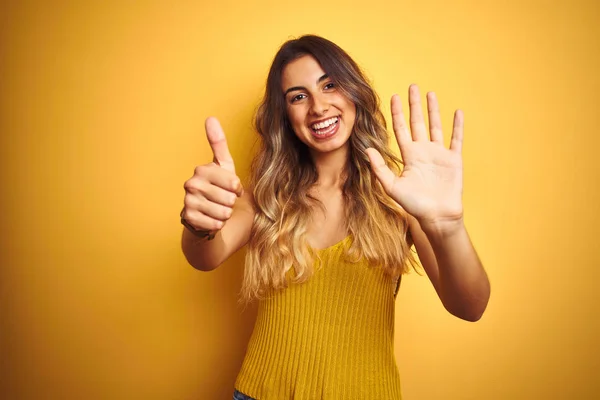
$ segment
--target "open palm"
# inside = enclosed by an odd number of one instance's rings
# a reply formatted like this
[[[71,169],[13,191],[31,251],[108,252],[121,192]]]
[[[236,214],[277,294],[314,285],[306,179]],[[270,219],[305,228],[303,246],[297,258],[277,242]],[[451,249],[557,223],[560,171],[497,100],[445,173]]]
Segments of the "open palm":
[[[390,196],[410,214],[419,220],[433,223],[458,219],[462,217],[462,199],[463,177],[462,163],[463,117],[461,110],[457,110],[454,116],[454,124],[450,148],[444,147],[439,108],[435,93],[429,93],[427,99],[429,122],[429,134],[425,124],[418,87],[412,84],[409,90],[410,118],[410,130],[406,123],[398,94],[392,97],[391,106],[393,127],[404,164],[404,168],[400,176],[396,176],[388,167],[379,153],[374,149],[367,150],[374,171],[386,192]]]

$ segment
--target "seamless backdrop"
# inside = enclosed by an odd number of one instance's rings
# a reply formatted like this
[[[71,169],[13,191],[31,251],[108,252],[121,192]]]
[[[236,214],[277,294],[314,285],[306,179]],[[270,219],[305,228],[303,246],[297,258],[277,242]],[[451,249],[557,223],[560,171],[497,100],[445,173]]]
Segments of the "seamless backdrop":
[[[204,118],[215,114],[223,124],[240,175],[246,178],[255,142],[250,120],[262,92],[271,59],[284,40],[306,33],[322,34],[348,51],[366,71],[380,95],[389,122],[389,96],[398,91],[406,103],[408,84],[417,82],[423,92],[435,90],[440,100],[447,141],[455,108],[465,110],[465,205],[467,226],[491,278],[492,296],[487,313],[476,325],[455,319],[445,311],[426,277],[412,274],[403,281],[396,312],[396,353],[406,400],[595,399],[600,391],[599,303],[599,128],[598,92],[600,88],[599,2],[587,1],[382,1],[236,1],[186,2],[105,1],[101,2],[9,1],[0,4],[0,174],[1,178],[0,303],[0,399],[229,399],[252,327],[254,308],[243,310],[235,305],[243,269],[243,251],[215,272],[202,273],[187,265],[179,247],[183,182],[192,175],[194,166],[212,160],[203,129]]]

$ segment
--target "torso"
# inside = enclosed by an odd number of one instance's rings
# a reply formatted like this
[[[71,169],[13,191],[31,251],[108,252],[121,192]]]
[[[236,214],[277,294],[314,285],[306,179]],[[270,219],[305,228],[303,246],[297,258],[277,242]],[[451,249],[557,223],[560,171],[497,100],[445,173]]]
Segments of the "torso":
[[[315,273],[307,282],[290,284],[285,290],[268,290],[258,304],[258,311],[253,333],[247,347],[247,352],[235,385],[236,389],[254,398],[265,400],[293,399],[304,400],[362,399],[367,400],[401,400],[401,384],[393,350],[395,297],[396,282],[380,268],[373,267],[363,258],[357,261],[345,258],[345,253],[352,241],[351,236],[340,242],[323,249],[315,261]]]

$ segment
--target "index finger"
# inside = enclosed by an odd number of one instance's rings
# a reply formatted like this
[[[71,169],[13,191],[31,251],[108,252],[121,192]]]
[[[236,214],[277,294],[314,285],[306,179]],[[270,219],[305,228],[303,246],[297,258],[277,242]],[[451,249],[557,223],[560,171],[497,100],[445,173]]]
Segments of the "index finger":
[[[411,141],[411,137],[404,116],[400,98],[398,94],[394,94],[391,99],[391,107],[392,121],[393,129],[399,145],[401,149],[404,143]]]
[[[410,122],[412,137],[415,141],[429,140],[421,106],[421,100],[419,90],[417,84],[412,84],[409,88],[409,98],[410,118]]]

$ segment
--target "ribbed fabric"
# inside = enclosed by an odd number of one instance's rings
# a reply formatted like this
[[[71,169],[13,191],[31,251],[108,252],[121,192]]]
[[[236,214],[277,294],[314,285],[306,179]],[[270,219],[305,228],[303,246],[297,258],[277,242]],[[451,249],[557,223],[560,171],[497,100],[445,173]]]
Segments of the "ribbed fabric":
[[[349,236],[338,244],[317,252],[321,260],[316,261],[316,272],[307,282],[289,287],[282,291],[272,293],[259,303],[256,323],[236,385],[237,390],[259,400],[345,400],[401,400],[400,381],[393,350],[394,328],[395,282],[379,268],[369,267],[365,262],[351,263],[344,260],[343,255],[351,240]]]

